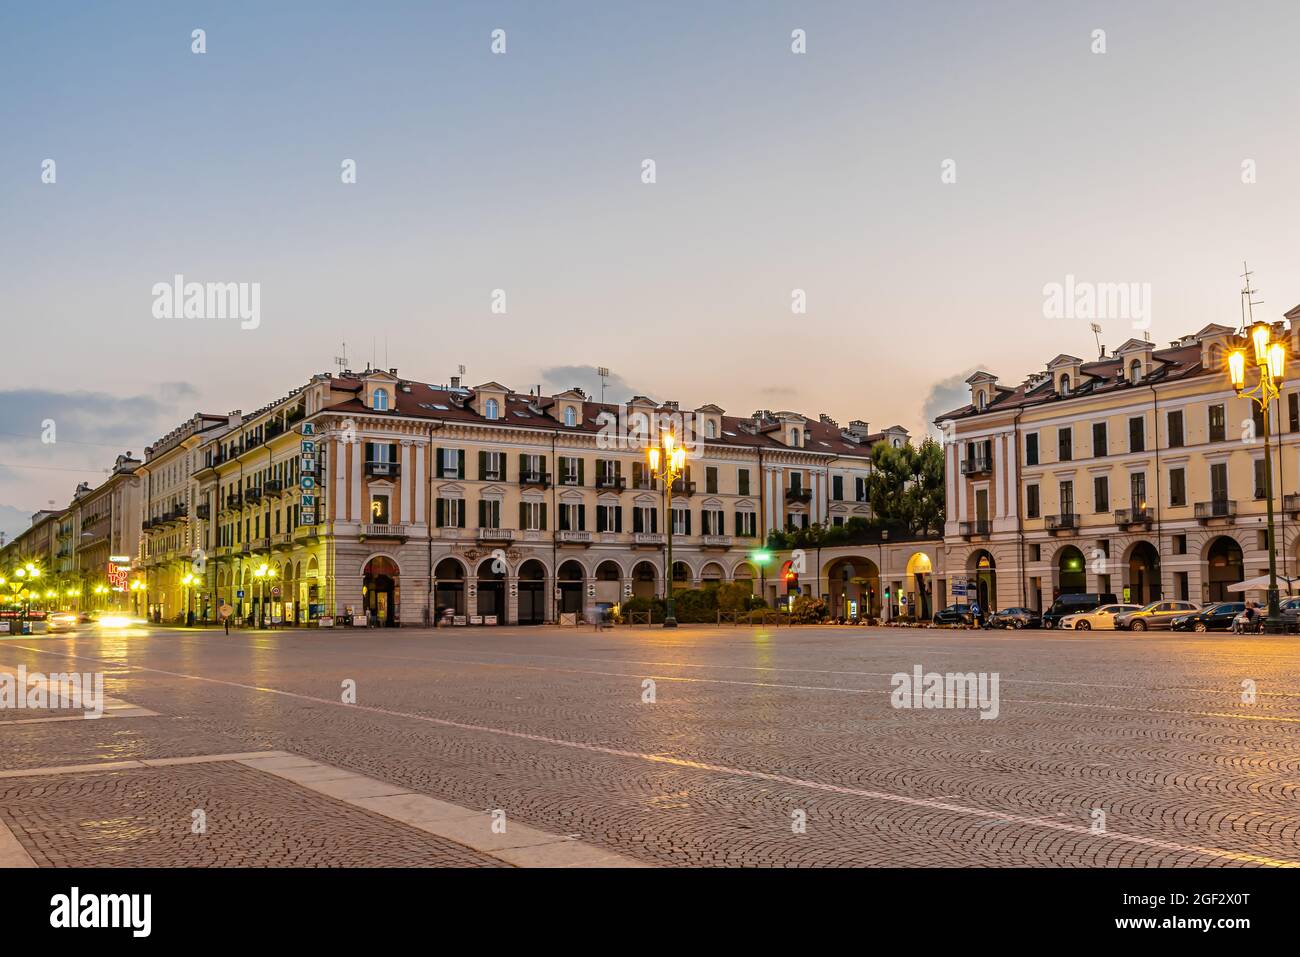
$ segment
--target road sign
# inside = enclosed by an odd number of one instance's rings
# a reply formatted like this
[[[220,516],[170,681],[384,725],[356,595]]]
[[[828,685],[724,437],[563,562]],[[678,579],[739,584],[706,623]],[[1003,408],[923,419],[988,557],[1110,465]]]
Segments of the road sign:
[[[243,599],[245,597],[245,593],[243,589],[238,589],[235,596],[239,599]]]

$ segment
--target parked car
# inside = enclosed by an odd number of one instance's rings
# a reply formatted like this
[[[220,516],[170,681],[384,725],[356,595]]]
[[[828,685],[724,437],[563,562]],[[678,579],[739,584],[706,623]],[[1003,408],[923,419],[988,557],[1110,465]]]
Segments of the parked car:
[[[1016,629],[1041,627],[1041,615],[1029,608],[1014,607],[1000,610],[992,615],[989,621],[990,627]]]
[[[1116,629],[1137,631],[1154,630],[1166,630],[1170,628],[1174,618],[1195,613],[1200,610],[1194,602],[1177,600],[1159,600],[1150,603],[1140,609],[1117,616],[1115,623]]]
[[[1042,617],[1043,628],[1057,628],[1060,619],[1068,615],[1093,611],[1100,606],[1117,603],[1118,599],[1114,593],[1080,593],[1061,595]]]
[[[1245,609],[1245,602],[1216,602],[1204,607],[1195,613],[1175,616],[1170,623],[1170,629],[1176,631],[1192,631],[1196,632],[1223,631],[1230,629],[1233,619]]]
[[[1115,617],[1121,614],[1139,610],[1141,606],[1133,604],[1106,604],[1091,611],[1067,615],[1061,618],[1058,624],[1059,629],[1088,630],[1115,630]]]
[[[970,627],[974,626],[975,620],[968,605],[960,604],[954,604],[940,610],[933,615],[933,624],[938,625],[960,625]]]
[[[1300,597],[1291,597],[1283,600],[1280,604],[1280,609],[1285,631],[1289,633],[1294,633],[1300,630]]]

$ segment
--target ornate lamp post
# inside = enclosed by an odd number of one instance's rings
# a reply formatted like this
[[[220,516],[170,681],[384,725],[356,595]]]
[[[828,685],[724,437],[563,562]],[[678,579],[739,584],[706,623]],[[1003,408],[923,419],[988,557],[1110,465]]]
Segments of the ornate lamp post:
[[[258,583],[258,609],[259,627],[264,629],[266,620],[264,596],[264,584],[266,579],[276,577],[276,570],[266,563],[263,563],[252,572]]]
[[[1280,614],[1276,567],[1276,547],[1273,496],[1273,476],[1269,438],[1270,428],[1270,404],[1278,398],[1283,381],[1286,356],[1286,348],[1282,341],[1272,341],[1272,329],[1266,322],[1252,322],[1246,331],[1258,376],[1257,385],[1246,388],[1247,349],[1233,350],[1228,357],[1229,376],[1237,395],[1248,398],[1260,406],[1262,411],[1265,473],[1265,495],[1267,503],[1267,541],[1269,565],[1269,586],[1267,592],[1267,617],[1264,630],[1270,634],[1283,634],[1284,625]]]
[[[672,432],[663,432],[660,437],[660,445],[647,447],[647,455],[651,476],[665,481],[667,538],[666,599],[666,614],[663,626],[667,628],[678,627],[675,615],[673,593],[673,563],[672,554],[673,532],[672,483],[685,472],[686,449],[678,445]]]

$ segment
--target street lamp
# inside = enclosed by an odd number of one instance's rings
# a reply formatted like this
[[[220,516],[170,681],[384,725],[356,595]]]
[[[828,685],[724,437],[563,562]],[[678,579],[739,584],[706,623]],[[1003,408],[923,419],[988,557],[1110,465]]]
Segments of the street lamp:
[[[1269,439],[1270,427],[1270,403],[1278,398],[1284,379],[1286,348],[1282,342],[1272,340],[1272,329],[1268,323],[1258,321],[1251,324],[1247,332],[1258,374],[1257,385],[1246,388],[1246,369],[1248,356],[1245,349],[1236,349],[1229,354],[1227,362],[1230,380],[1237,394],[1258,404],[1262,411],[1265,475],[1265,495],[1267,503],[1267,540],[1269,567],[1268,605],[1265,632],[1271,634],[1281,634],[1285,631],[1280,611],[1276,567],[1276,549],[1273,496],[1273,477]]]
[[[185,589],[185,622],[187,626],[190,624],[190,610],[192,590],[192,585],[195,580],[195,576],[191,573],[187,573],[182,579],[182,583]]]
[[[685,472],[686,451],[684,447],[677,445],[673,432],[661,432],[659,445],[647,447],[647,458],[652,477],[665,481],[667,538],[666,597],[666,614],[663,626],[667,628],[678,627],[674,609],[673,588],[673,563],[672,554],[673,532],[672,483]]]
[[[267,564],[263,563],[252,572],[258,583],[258,606],[259,628],[265,629],[265,620],[264,583],[267,577],[276,578],[276,571]]]

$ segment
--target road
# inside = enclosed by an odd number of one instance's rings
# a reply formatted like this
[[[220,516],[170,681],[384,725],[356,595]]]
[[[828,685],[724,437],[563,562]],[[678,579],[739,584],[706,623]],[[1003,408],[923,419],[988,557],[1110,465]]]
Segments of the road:
[[[539,848],[566,841],[605,861],[676,866],[1271,866],[1300,864],[1300,641],[1293,637],[832,628],[688,628],[602,631],[544,628],[244,632],[140,628],[0,640],[0,670],[102,672],[117,710],[91,721],[74,711],[0,710],[0,816],[11,852],[38,865],[501,865],[534,860],[495,851],[526,833]],[[996,708],[896,707],[893,675],[974,673],[998,679]],[[398,801],[445,809],[460,829],[419,828],[389,810]],[[333,791],[310,790],[303,782],[344,778]]]

